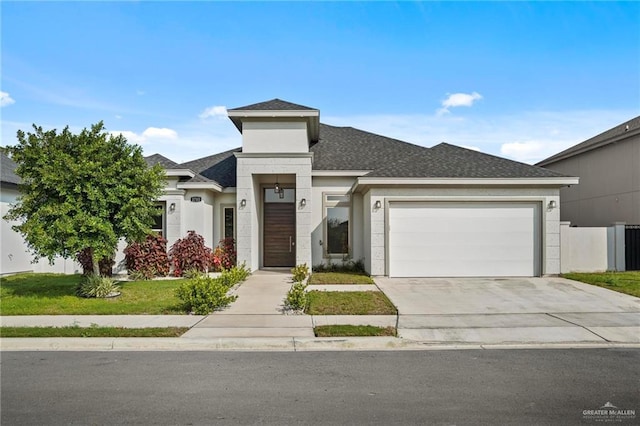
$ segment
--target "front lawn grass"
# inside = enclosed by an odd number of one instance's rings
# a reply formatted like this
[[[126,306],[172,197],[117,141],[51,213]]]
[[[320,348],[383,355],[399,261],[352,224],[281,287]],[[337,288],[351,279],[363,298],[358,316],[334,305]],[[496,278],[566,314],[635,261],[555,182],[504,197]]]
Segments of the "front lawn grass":
[[[315,337],[348,337],[363,336],[367,337],[374,336],[396,336],[396,331],[395,327],[382,327],[366,325],[326,325],[322,326],[318,326],[314,328]]]
[[[44,337],[178,337],[185,333],[190,328],[184,327],[152,328],[132,328],[110,327],[79,327],[71,326],[69,327],[0,327],[0,337],[5,338]]]
[[[306,313],[312,315],[393,315],[397,313],[396,308],[382,292],[328,292],[312,291],[308,293],[308,303]]]
[[[640,297],[640,271],[627,271],[623,272],[584,273],[568,273],[560,275],[565,278],[582,282],[598,286],[637,297]]]
[[[182,280],[132,281],[118,283],[121,293],[118,297],[106,299],[84,298],[78,297],[75,293],[77,284],[82,280],[82,275],[42,274],[27,273],[15,275],[1,278],[0,287],[0,315],[92,315],[161,314],[185,314],[179,299],[175,295],[175,288],[181,284]]]
[[[368,276],[364,274],[352,273],[330,272],[314,272],[310,277],[308,281],[309,285],[316,284],[374,284],[374,281]]]

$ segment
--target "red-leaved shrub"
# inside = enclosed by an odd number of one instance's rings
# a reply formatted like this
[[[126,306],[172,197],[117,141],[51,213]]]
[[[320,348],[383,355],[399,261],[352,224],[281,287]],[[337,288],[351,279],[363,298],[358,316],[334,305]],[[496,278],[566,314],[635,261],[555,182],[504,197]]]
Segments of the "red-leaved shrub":
[[[92,261],[90,253],[91,248],[85,248],[80,252],[76,255],[76,259],[83,269],[83,274],[87,276],[93,274],[93,268]],[[112,269],[115,263],[115,261],[112,256],[111,258],[106,258],[100,259],[98,263],[99,267],[100,275],[104,277],[112,277]]]
[[[215,249],[212,256],[213,269],[215,272],[219,272],[223,270],[228,270],[236,265],[237,257],[237,253],[235,247],[235,241],[232,237],[228,237],[220,241],[219,245]]]
[[[167,240],[159,235],[156,234],[152,235],[148,235],[142,243],[134,242],[130,243],[124,250],[126,267],[129,274],[136,272],[140,273],[147,279],[151,279],[155,276],[164,276],[168,275],[170,269],[170,265],[166,249]]]
[[[191,270],[195,270],[207,273],[212,261],[212,250],[204,245],[204,238],[194,231],[189,231],[185,238],[177,240],[170,249],[169,254],[171,264],[173,267],[173,274],[180,277],[186,271]]]

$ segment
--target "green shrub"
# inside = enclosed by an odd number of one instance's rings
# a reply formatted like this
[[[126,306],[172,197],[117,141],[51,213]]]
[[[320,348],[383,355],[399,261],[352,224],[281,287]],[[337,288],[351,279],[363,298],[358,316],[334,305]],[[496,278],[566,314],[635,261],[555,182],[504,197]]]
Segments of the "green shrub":
[[[200,276],[185,281],[181,286],[176,289],[176,295],[183,303],[184,307],[188,312],[192,312],[199,315],[206,315],[227,306],[238,298],[234,295],[227,295],[228,288],[220,279],[204,276]]]
[[[93,275],[89,275],[84,278],[79,285],[77,289],[77,295],[82,297],[91,298],[105,298],[119,291],[119,288],[111,278]]]
[[[295,266],[295,267],[291,269],[291,273],[293,274],[293,281],[297,283],[300,283],[304,281],[309,275],[309,269],[306,263],[304,264]]]
[[[190,279],[201,277],[203,277],[207,274],[199,270],[194,268],[191,268],[184,271],[182,276],[185,278]]]
[[[307,286],[301,282],[295,282],[291,287],[286,296],[285,301],[285,308],[296,311],[302,311],[307,307],[308,301],[307,294],[305,290]]]
[[[230,288],[234,285],[245,280],[250,274],[249,270],[246,267],[245,263],[238,266],[234,266],[227,270],[223,270],[221,274],[217,279],[224,285],[228,288]]]
[[[351,260],[344,260],[339,263],[334,263],[329,260],[327,264],[318,264],[313,266],[313,272],[332,272],[355,273],[359,273],[366,274],[364,266],[364,261],[361,259],[357,261]]]

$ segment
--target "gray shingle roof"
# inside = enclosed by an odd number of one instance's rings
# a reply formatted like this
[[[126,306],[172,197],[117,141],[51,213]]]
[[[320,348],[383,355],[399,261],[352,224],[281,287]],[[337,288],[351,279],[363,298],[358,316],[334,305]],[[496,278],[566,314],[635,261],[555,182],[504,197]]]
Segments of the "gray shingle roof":
[[[320,137],[318,142],[311,146],[310,151],[314,153],[313,169],[318,170],[374,170],[390,161],[396,161],[408,156],[419,155],[425,153],[427,148],[349,127],[337,127],[324,124],[320,124]]]
[[[320,140],[311,146],[310,150],[314,155],[313,170],[348,170],[371,171],[365,176],[370,177],[443,178],[529,178],[564,177],[565,175],[542,168],[443,143],[431,148],[427,148],[349,127],[339,127],[320,124]],[[195,177],[190,181],[199,181],[203,177],[214,181],[224,187],[236,187],[236,158],[234,153],[242,151],[238,148],[185,163],[173,167],[189,169],[201,175]]]
[[[15,174],[16,167],[17,169],[17,164],[3,152],[0,152],[0,179],[2,183],[18,184],[21,182],[21,178]]]
[[[187,168],[197,173],[206,179],[214,181],[224,187],[236,187],[236,161],[235,152],[241,152],[240,147],[232,150],[198,159],[178,165],[177,168]],[[190,181],[204,181],[202,180],[196,180],[197,176]]]
[[[166,169],[168,168],[172,168],[177,165],[177,163],[165,157],[160,154],[156,153],[149,156],[145,157],[145,161],[149,167],[159,164]]]
[[[547,165],[554,162],[571,156],[580,152],[583,152],[600,145],[608,140],[613,140],[629,132],[640,129],[640,116],[638,116],[610,129],[587,140],[558,153],[539,162],[537,165]]]
[[[310,110],[312,111],[317,109],[285,101],[276,98],[271,100],[231,109],[228,111],[250,111],[248,110],[257,111],[276,111],[299,110]]]
[[[420,178],[529,178],[562,177],[566,175],[542,168],[491,155],[445,143],[442,143],[428,149],[421,155],[415,155],[407,156],[399,160],[390,162],[368,174],[367,177],[397,177]]]

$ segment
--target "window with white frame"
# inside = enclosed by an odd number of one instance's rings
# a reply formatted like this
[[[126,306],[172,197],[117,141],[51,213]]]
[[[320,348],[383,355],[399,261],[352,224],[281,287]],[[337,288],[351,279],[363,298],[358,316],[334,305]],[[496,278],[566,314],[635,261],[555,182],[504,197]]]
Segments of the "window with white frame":
[[[351,199],[349,195],[339,194],[323,194],[324,225],[324,241],[325,255],[330,257],[335,256],[347,256],[350,252],[350,240],[351,228],[350,224],[351,208]]]
[[[153,232],[158,234],[162,237],[165,237],[166,233],[166,205],[165,201],[160,203],[156,204],[157,213],[154,217],[154,222],[151,228]]]

